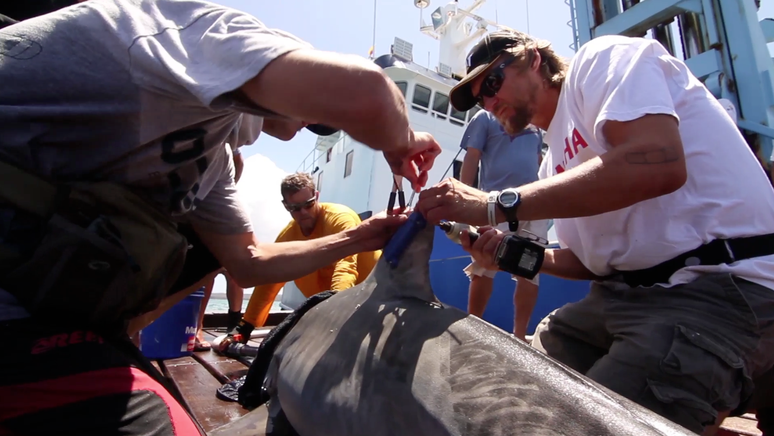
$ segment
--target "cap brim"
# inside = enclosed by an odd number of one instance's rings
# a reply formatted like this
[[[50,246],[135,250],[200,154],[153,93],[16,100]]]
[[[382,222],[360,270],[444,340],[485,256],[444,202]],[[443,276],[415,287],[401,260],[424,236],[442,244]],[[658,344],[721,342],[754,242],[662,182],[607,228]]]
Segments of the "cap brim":
[[[340,130],[320,124],[312,124],[305,127],[308,128],[307,129],[316,134],[320,136],[329,136],[338,132]]]
[[[464,112],[472,108],[477,104],[477,99],[473,96],[470,83],[491,66],[496,60],[496,59],[489,63],[480,65],[469,72],[458,84],[454,86],[450,92],[450,100],[452,105],[456,110]]]

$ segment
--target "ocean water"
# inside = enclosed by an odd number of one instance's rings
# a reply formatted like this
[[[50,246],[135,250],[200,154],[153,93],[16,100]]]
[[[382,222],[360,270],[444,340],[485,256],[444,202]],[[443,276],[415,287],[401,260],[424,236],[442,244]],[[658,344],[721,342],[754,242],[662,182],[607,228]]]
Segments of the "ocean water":
[[[223,298],[212,297],[208,302],[207,307],[204,313],[226,313],[229,307],[227,299]],[[274,301],[271,311],[280,311],[281,309],[279,299]],[[250,295],[245,295],[242,305],[242,313],[246,310]]]

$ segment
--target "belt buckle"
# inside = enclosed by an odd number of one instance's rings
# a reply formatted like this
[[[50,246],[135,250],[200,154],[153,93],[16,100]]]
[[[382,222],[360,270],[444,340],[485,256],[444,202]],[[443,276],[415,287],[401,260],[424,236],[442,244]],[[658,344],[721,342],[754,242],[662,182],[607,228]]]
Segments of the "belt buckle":
[[[723,240],[724,246],[728,255],[728,264],[735,262],[736,260],[734,253],[728,241],[729,240]]]

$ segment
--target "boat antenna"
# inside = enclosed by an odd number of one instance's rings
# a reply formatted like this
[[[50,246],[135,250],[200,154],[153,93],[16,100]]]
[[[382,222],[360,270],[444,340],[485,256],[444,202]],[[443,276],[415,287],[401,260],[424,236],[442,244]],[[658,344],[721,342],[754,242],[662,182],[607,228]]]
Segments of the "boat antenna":
[[[376,38],[376,34],[377,12],[377,0],[374,0],[373,11],[373,33],[372,40],[371,55],[372,59],[374,57],[376,52],[375,48]]]
[[[530,34],[530,25],[529,6],[529,0],[525,0],[526,11],[527,23],[526,28],[527,26],[527,34]]]

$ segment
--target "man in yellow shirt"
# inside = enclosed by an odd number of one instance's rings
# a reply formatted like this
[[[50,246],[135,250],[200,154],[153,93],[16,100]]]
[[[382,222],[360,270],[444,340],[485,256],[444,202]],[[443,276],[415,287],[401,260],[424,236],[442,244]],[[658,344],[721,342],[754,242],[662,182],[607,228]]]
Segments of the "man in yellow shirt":
[[[283,204],[293,218],[277,237],[276,242],[300,241],[319,238],[356,227],[361,221],[358,215],[349,207],[339,204],[318,202],[319,194],[310,175],[303,173],[297,173],[286,177],[281,184]],[[362,282],[367,278],[381,255],[381,250],[349,256],[305,276],[295,280],[295,284],[307,298],[324,291],[342,291]],[[245,342],[250,338],[250,334],[255,327],[263,326],[267,319],[273,303],[284,283],[275,283],[255,287],[246,310],[239,325],[230,335],[239,336],[240,341]]]

